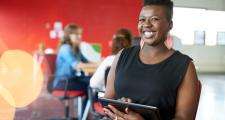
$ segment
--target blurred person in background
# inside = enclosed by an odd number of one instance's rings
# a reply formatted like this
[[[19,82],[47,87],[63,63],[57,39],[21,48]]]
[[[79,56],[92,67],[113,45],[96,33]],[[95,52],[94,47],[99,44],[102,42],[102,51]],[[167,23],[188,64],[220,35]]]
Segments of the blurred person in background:
[[[105,91],[105,87],[106,83],[105,84],[107,73],[109,70],[116,55],[121,49],[130,47],[131,45],[132,38],[132,34],[131,34],[130,30],[123,28],[122,28],[118,30],[113,37],[111,49],[112,54],[106,57],[97,69],[93,76],[91,77],[90,84],[91,87],[97,89],[101,91]]]
[[[82,55],[80,51],[80,46],[79,48],[82,38],[82,33],[83,31],[81,27],[77,25],[73,24],[68,24],[64,29],[64,35],[60,43],[57,56],[56,63],[56,68],[55,77],[53,85],[53,89],[59,89],[63,90],[65,88],[65,84],[66,80],[69,80],[68,85],[68,90],[84,90],[86,91],[89,84],[90,77],[89,76],[85,76],[83,71],[82,70],[83,68],[88,67],[96,66],[96,64],[92,63],[91,63]]]

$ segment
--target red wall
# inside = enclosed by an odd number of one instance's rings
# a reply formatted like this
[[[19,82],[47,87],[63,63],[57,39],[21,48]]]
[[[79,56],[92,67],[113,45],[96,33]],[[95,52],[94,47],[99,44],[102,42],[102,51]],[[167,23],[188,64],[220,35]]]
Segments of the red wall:
[[[22,49],[31,52],[37,48],[37,44],[42,41],[49,47],[56,48],[58,41],[49,39],[49,32],[52,28],[54,22],[58,20],[62,21],[64,25],[68,23],[73,22],[83,27],[84,29],[84,34],[83,36],[84,40],[93,43],[101,43],[103,47],[103,55],[105,56],[110,53],[110,49],[108,47],[108,41],[111,40],[113,33],[119,28],[123,27],[128,28],[136,35],[137,33],[137,17],[139,13],[141,4],[141,0],[1,0],[0,3],[0,52],[6,49]],[[47,24],[51,25],[48,29]]]

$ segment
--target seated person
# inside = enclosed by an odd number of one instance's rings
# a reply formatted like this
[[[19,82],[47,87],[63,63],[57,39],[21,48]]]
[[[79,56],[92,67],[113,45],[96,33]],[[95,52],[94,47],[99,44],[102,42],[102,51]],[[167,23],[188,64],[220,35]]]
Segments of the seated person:
[[[100,91],[104,92],[105,90],[106,80],[108,73],[108,72],[115,57],[115,56],[121,49],[130,47],[131,45],[132,36],[131,32],[127,29],[122,28],[117,31],[113,37],[111,49],[112,53],[112,55],[106,57],[97,69],[93,76],[91,77],[90,84],[91,88],[96,89],[94,90],[93,99],[93,104],[95,112],[100,114],[96,114],[93,116],[97,119],[103,116],[100,116],[104,114],[103,109],[101,105],[98,101],[97,99],[98,95],[103,96],[104,96],[104,93],[99,94],[96,92]],[[95,115],[98,115],[97,118]],[[95,91],[96,90],[97,88],[97,91]]]
[[[69,80],[67,88],[67,90],[82,90],[86,91],[88,86],[89,86],[89,81],[90,77],[85,76],[83,72],[82,73],[82,68],[89,66],[94,66],[94,64],[93,63],[89,63],[86,59],[81,53],[79,47],[81,40],[82,32],[82,28],[74,24],[70,24],[65,27],[63,39],[61,41],[58,52],[56,62],[56,68],[55,77],[53,85],[53,89],[57,89],[64,90],[65,86],[66,80]]]
[[[112,55],[106,57],[104,60],[97,69],[93,76],[91,77],[90,82],[90,86],[93,88],[97,89],[101,91],[105,91],[105,81],[107,75],[105,73],[109,67],[111,67],[113,61],[115,57],[115,56],[121,49],[130,47],[131,45],[132,34],[131,33],[129,30],[122,28],[123,29],[119,29],[114,36],[112,42],[111,51],[112,49]]]
[[[121,50],[116,56],[112,65],[108,76],[105,97],[111,99],[120,99],[124,97],[123,101],[153,106],[158,108],[162,120],[195,120],[195,118],[198,106],[199,97],[199,83],[194,65],[190,57],[172,49],[168,49],[164,43],[170,30],[173,25],[172,19],[173,7],[173,2],[170,0],[145,0],[139,16],[138,28],[141,38],[144,42],[143,47],[137,46],[132,47]],[[113,106],[109,106],[109,108],[104,108],[104,112],[110,119],[117,120],[149,120],[152,118],[145,114],[139,114],[133,111],[128,108],[124,111],[119,111]]]

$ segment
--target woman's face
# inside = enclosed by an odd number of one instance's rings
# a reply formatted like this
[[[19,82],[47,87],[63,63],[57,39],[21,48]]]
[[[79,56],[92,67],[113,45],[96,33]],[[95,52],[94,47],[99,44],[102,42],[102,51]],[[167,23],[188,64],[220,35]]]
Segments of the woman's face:
[[[172,26],[172,22],[170,22],[167,20],[166,13],[166,9],[163,7],[165,6],[155,5],[151,5],[143,7],[140,13],[138,25],[138,30],[142,40],[147,44],[152,46],[156,46],[164,42],[167,36],[168,31],[170,30]]]
[[[77,29],[79,30],[76,30],[69,35],[72,43],[73,45],[78,46],[80,43],[82,39],[82,29]]]

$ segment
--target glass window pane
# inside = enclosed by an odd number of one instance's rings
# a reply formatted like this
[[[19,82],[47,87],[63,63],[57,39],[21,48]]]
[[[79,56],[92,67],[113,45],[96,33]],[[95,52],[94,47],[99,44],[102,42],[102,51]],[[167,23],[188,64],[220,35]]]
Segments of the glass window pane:
[[[194,44],[199,45],[204,45],[205,43],[205,31],[195,31],[194,34]]]
[[[225,32],[217,32],[217,44],[220,45],[225,45]]]

